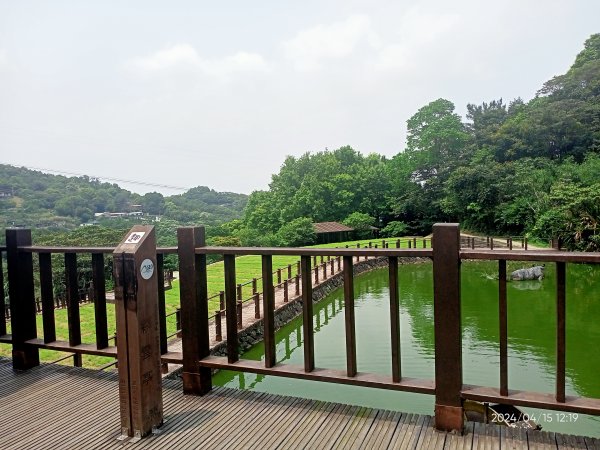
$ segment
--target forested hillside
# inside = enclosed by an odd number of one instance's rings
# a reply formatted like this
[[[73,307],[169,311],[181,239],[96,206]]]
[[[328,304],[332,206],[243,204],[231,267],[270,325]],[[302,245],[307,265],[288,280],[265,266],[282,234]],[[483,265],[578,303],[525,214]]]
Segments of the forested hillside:
[[[37,228],[50,228],[67,229],[96,220],[109,227],[120,219],[95,217],[96,212],[127,213],[140,212],[145,216],[159,216],[185,224],[201,223],[215,225],[241,217],[248,196],[241,194],[217,192],[201,185],[182,194],[165,197],[160,193],[154,192],[140,195],[121,188],[117,184],[103,183],[96,179],[85,177],[68,177],[0,164],[0,228],[11,226],[27,226]]]
[[[315,221],[344,220],[348,222],[371,224],[427,234],[435,221],[457,221],[470,230],[489,233],[532,236],[546,239],[552,236],[560,236],[568,247],[582,249],[600,249],[600,240],[597,231],[600,207],[600,33],[590,37],[568,71],[546,82],[531,101],[497,99],[479,104],[468,104],[466,121],[454,112],[455,106],[450,100],[438,99],[422,107],[407,121],[407,144],[404,151],[390,159],[374,154],[363,156],[350,147],[287,158],[278,174],[273,175],[268,191],[256,191],[250,196],[244,219],[231,232],[249,243],[265,244],[275,242],[280,229],[292,220],[304,217]]]

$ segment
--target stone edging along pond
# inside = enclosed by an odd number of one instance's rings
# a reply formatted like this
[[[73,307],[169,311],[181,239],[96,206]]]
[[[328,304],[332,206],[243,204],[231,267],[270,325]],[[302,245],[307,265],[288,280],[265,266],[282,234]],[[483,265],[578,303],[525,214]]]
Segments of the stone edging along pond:
[[[276,330],[287,324],[302,313],[302,300],[301,296],[291,298],[288,303],[282,306],[275,311],[274,322]],[[263,321],[260,320],[238,332],[239,348],[241,354],[256,344],[263,340]],[[343,271],[341,271],[321,283],[313,289],[313,302],[316,303],[320,301],[333,291],[343,285]],[[388,266],[388,260],[384,257],[380,257],[375,259],[358,262],[353,264],[353,271],[356,276],[370,271]],[[227,352],[226,340],[216,345],[211,349],[211,355],[218,356],[225,356]],[[398,258],[399,264],[407,264],[428,261],[428,258],[423,258],[416,257],[412,258]]]

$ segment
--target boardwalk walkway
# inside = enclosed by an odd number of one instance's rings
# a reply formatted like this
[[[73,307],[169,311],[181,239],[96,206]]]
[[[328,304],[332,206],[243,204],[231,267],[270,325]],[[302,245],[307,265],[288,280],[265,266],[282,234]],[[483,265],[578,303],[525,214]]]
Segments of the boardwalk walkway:
[[[136,443],[117,440],[119,433],[118,381],[115,374],[55,365],[43,365],[21,374],[14,373],[9,360],[0,358],[0,450],[119,449],[305,449],[528,449],[600,449],[600,440],[542,432],[525,432],[488,425],[469,424],[463,437],[433,430],[431,417],[245,391],[217,388],[205,397],[183,396],[180,381],[167,379],[163,382],[165,421],[160,434],[151,436]]]

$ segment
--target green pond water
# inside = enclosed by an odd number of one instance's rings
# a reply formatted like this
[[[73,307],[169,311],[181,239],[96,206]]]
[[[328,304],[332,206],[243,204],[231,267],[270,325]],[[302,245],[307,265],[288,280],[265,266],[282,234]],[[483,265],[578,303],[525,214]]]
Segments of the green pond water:
[[[546,266],[544,281],[508,282],[509,388],[553,393],[555,384],[555,275],[554,264]],[[496,262],[462,262],[463,383],[499,387],[498,283]],[[567,268],[567,335],[566,362],[567,394],[600,398],[600,267],[570,264]],[[434,396],[243,373],[221,371],[213,377],[216,385],[422,414],[433,414]],[[433,287],[431,263],[400,265],[399,273],[401,320],[401,360],[403,376],[434,379]],[[391,375],[391,357],[387,269],[375,271],[355,277],[357,358],[358,371]],[[316,367],[345,370],[345,347],[343,289],[338,289],[314,306],[315,352]],[[600,437],[600,417],[524,408],[548,431]],[[276,333],[277,362],[303,365],[302,319],[296,319]],[[264,352],[263,344],[258,344],[242,355],[243,359],[262,360]],[[523,267],[521,263],[509,262],[508,272]]]

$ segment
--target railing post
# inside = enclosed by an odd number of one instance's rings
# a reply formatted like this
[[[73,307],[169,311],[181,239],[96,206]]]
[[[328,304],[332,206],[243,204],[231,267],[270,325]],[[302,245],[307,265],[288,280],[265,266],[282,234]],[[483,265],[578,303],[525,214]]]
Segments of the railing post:
[[[7,271],[9,287],[10,312],[12,339],[12,346],[13,368],[17,370],[26,370],[39,365],[39,349],[26,346],[25,341],[37,338],[36,318],[32,254],[20,252],[19,247],[32,245],[31,230],[27,229],[6,229],[7,260]]]
[[[240,331],[243,327],[243,305],[241,300],[237,302],[236,307],[237,323],[237,327]]]
[[[435,428],[442,430],[457,430],[462,431],[464,423],[461,394],[462,386],[462,346],[461,323],[460,284],[460,232],[458,224],[435,224],[433,228],[433,235],[436,244],[433,248],[434,315],[435,355],[435,383],[436,387],[435,414]]]
[[[149,226],[135,225],[114,250],[115,309],[118,341],[117,352],[118,361],[121,428],[122,437],[129,436],[139,439],[163,423],[162,385],[158,309],[158,289],[156,270],[156,243],[154,227]]]
[[[208,314],[208,295],[207,290],[206,255],[194,253],[196,248],[205,246],[205,227],[181,227],[177,231],[180,280],[180,294],[182,329],[182,354],[183,360],[182,377],[184,394],[199,395],[205,394],[212,389],[211,370],[199,366],[198,361],[209,355],[210,348]]]
[[[261,317],[260,309],[259,294],[257,293],[253,295],[253,297],[255,308],[255,317],[256,319],[260,319]]]
[[[182,328],[181,321],[181,309],[177,309],[175,312],[175,317],[176,337],[181,339],[182,335],[182,331],[181,333]]]
[[[221,310],[220,312],[219,310],[215,312],[215,339],[218,343],[222,341],[222,329]]]

